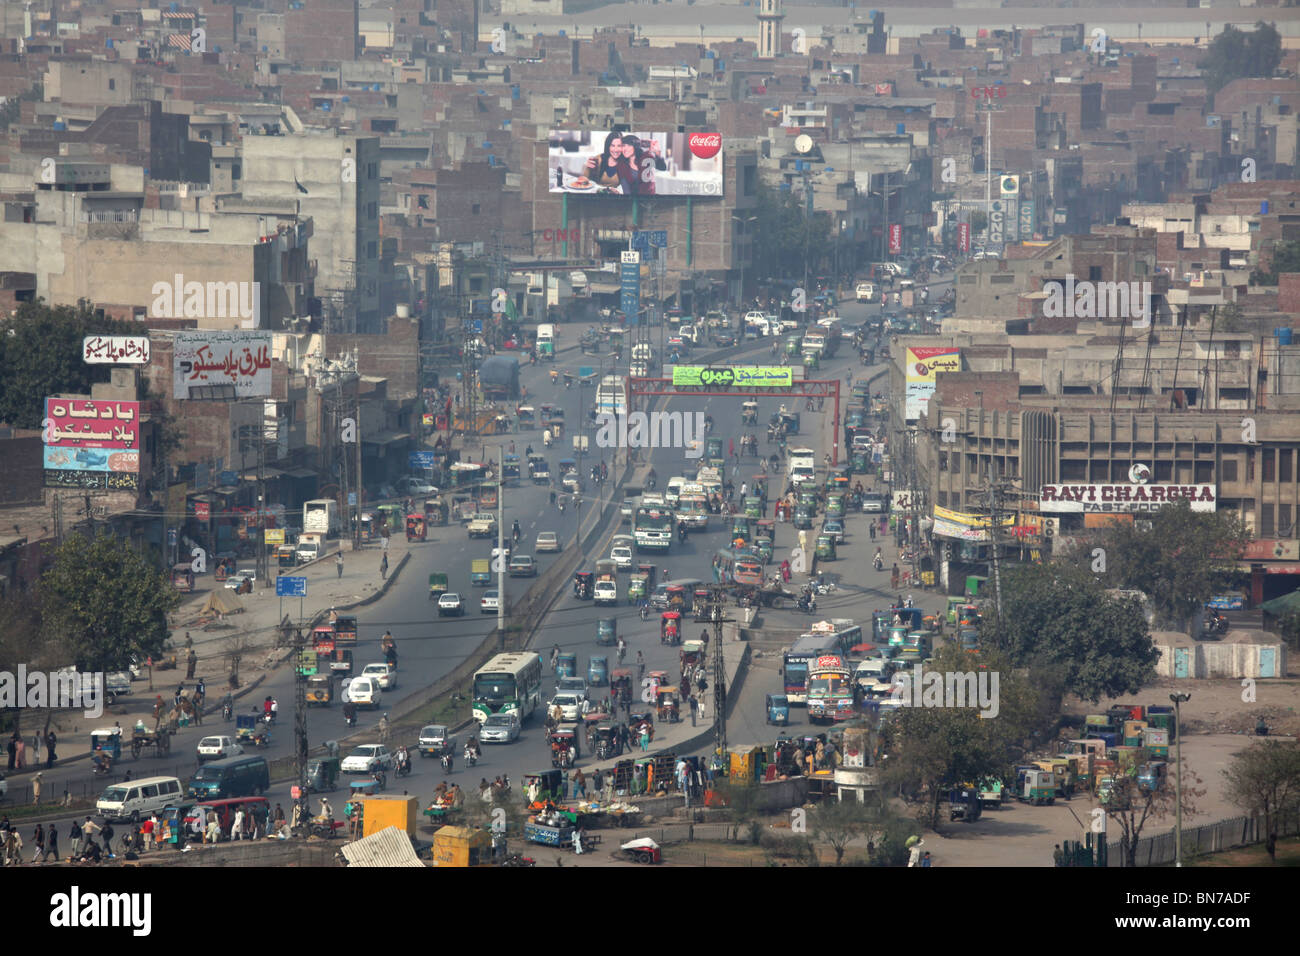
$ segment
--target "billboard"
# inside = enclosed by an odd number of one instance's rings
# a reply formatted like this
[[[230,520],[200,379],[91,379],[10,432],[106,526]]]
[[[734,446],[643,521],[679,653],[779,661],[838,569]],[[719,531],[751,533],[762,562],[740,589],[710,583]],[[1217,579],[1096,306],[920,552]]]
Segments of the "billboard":
[[[888,246],[890,254],[899,254],[902,250],[902,224],[889,224],[889,244]]]
[[[141,365],[148,364],[150,359],[150,339],[146,336],[86,336],[83,340],[83,361],[88,364],[124,364]]]
[[[139,419],[139,403],[102,400],[46,398],[43,426],[44,483],[46,487],[92,490],[138,490],[140,434]]]
[[[929,400],[935,391],[936,377],[939,372],[953,372],[961,370],[960,351],[957,347],[941,346],[937,347],[909,347],[906,352],[906,372],[905,417],[908,421],[915,421],[927,409]]]
[[[729,367],[673,366],[672,377],[674,386],[718,387],[722,388],[743,387],[790,387],[793,383],[793,373],[790,367],[739,366]]]
[[[271,331],[211,331],[177,332],[174,338],[173,367],[173,399],[190,399],[192,388],[234,385],[234,397],[270,397],[272,385],[271,361],[272,343]]]
[[[970,251],[970,224],[967,222],[958,223],[957,232],[958,251],[965,253]]]
[[[988,241],[993,244],[1000,244],[1004,242],[1004,203],[1000,200],[992,200],[990,204],[988,228]]]
[[[1128,514],[1154,511],[1168,504],[1187,499],[1192,510],[1199,512],[1215,512],[1217,507],[1215,487],[1211,484],[1178,485],[1164,484],[1053,484],[1041,486],[1040,510],[1044,512],[1063,513],[1083,513]]]
[[[641,253],[637,251],[623,251],[621,255],[620,276],[620,310],[625,314],[628,326],[638,325],[640,306],[640,267]]]
[[[548,192],[553,193],[630,196],[723,196],[723,159],[721,134],[714,132],[629,132],[555,129],[548,133]]]

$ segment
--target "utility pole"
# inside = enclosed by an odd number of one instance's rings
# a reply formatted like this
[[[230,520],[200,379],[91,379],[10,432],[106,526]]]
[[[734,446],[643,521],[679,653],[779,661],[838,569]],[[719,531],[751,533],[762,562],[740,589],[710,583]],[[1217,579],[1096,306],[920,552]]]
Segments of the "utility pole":
[[[295,630],[294,644],[295,738],[295,767],[298,786],[298,819],[304,824],[309,819],[310,813],[307,790],[307,759],[309,747],[307,726],[306,677],[302,665],[303,652],[305,648],[303,631],[300,625]]]
[[[721,587],[714,587],[711,596],[711,617],[713,625],[714,703],[714,733],[716,753],[720,760],[723,773],[728,770],[728,762],[726,715],[726,683],[723,650],[722,624],[727,620],[723,616],[723,604],[725,593]]]
[[[504,627],[505,588],[505,576],[506,564],[504,546],[504,490],[505,486],[504,465],[505,446],[501,444],[498,448],[498,559],[499,563],[497,576],[498,592],[497,625],[500,649],[504,651],[506,643],[506,633]]]
[[[917,430],[915,426],[908,429],[909,473],[909,514],[908,541],[910,554],[911,574],[910,578],[913,587],[919,586],[918,566],[919,544],[919,519],[920,509],[918,485],[918,473],[916,457],[916,448]]]
[[[360,551],[360,523],[363,482],[362,477],[361,403],[359,363],[359,355],[354,351],[357,367],[357,392],[355,446],[356,505],[353,514],[352,547],[353,551]]]
[[[996,611],[1001,616],[1003,607],[1000,568],[1000,532],[1007,509],[1005,503],[1007,492],[1007,482],[994,476],[992,463],[990,462],[984,495],[985,505],[978,510],[988,516],[991,551],[990,565],[992,571]]]

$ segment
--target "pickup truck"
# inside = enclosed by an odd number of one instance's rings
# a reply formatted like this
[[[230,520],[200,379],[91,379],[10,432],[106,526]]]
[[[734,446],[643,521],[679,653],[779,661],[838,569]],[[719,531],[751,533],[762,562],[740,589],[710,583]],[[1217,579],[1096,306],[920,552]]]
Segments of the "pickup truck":
[[[497,524],[495,516],[489,513],[480,512],[474,514],[468,525],[467,531],[470,538],[479,537],[495,537],[497,533]]]

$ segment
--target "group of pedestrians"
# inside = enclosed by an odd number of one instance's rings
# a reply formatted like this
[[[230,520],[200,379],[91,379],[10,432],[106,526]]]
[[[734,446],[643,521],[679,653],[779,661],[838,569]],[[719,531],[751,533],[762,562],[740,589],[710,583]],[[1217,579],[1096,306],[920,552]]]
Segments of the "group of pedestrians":
[[[37,822],[32,834],[32,850],[31,863],[56,862],[97,863],[113,857],[111,846],[115,833],[111,823],[97,824],[88,815],[83,822],[73,821],[65,827],[69,845],[69,852],[67,858],[61,857],[59,824],[53,822],[47,826]],[[6,817],[0,820],[0,861],[5,867],[23,864],[24,843],[18,830]]]
[[[29,743],[17,730],[13,732],[7,744],[8,770],[12,772],[26,769],[30,760],[32,767],[40,764],[40,746],[43,741],[46,749],[45,764],[47,769],[52,768],[56,759],[57,735],[51,729],[43,738],[39,735],[34,736]]]

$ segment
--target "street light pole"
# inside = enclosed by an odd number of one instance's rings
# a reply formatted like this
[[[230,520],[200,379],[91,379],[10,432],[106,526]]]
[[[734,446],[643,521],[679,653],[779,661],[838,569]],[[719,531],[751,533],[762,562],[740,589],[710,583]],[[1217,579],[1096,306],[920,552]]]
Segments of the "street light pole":
[[[506,564],[504,546],[504,490],[505,486],[504,463],[505,446],[500,444],[498,455],[498,556],[499,563],[497,576],[498,592],[497,624],[499,645],[504,650],[506,639],[504,624],[504,614],[505,600],[504,587]]]
[[[1176,803],[1176,825],[1175,836],[1176,858],[1176,867],[1182,867],[1182,833],[1181,818],[1182,814],[1181,783],[1182,770],[1181,751],[1180,703],[1190,701],[1190,693],[1180,692],[1169,695],[1175,706],[1175,743],[1177,768],[1175,781]]]

